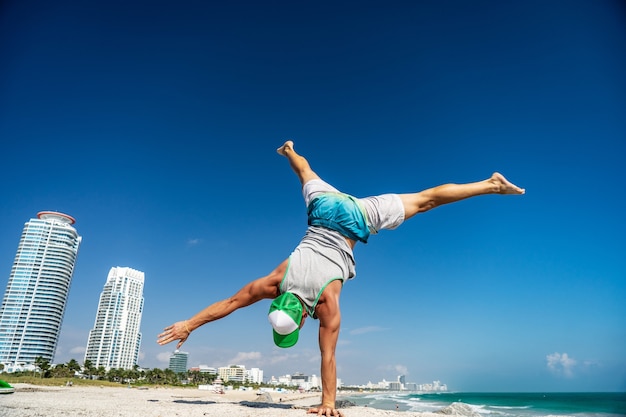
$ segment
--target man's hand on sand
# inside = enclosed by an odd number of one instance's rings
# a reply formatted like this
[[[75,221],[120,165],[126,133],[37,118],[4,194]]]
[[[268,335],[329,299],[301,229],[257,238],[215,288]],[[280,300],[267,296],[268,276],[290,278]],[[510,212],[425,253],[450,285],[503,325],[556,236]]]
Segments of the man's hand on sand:
[[[321,406],[311,407],[307,412],[307,414],[315,414],[319,416],[336,417],[345,417],[345,415],[339,410],[334,408]]]

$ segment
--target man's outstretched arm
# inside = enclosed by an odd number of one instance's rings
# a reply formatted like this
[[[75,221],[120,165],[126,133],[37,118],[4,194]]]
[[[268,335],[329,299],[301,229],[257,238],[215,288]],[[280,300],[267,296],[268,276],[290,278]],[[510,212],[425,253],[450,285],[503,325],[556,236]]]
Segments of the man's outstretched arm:
[[[196,314],[188,320],[180,321],[166,327],[162,333],[158,335],[157,344],[164,345],[177,340],[179,341],[175,349],[179,349],[189,336],[192,331],[205,324],[222,318],[230,314],[236,310],[253,304],[263,299],[278,297],[278,287],[284,275],[288,262],[286,259],[272,272],[268,275],[251,282],[242,287],[237,293],[226,299],[213,303]]]

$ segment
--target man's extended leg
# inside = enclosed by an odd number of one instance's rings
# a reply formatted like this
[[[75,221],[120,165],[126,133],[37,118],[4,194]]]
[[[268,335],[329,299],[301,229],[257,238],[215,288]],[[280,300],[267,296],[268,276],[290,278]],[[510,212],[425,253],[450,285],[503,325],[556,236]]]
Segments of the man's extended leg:
[[[491,194],[524,194],[525,190],[511,183],[501,174],[496,172],[488,179],[477,182],[462,184],[447,184],[435,187],[416,193],[399,195],[402,201],[405,212],[405,220],[419,213],[422,213],[438,206],[455,202],[464,199],[480,195]]]
[[[302,185],[311,180],[320,178],[311,168],[307,160],[302,156],[297,153],[294,149],[292,141],[286,141],[282,146],[277,149],[277,152],[281,155],[287,158],[292,169],[299,179]]]

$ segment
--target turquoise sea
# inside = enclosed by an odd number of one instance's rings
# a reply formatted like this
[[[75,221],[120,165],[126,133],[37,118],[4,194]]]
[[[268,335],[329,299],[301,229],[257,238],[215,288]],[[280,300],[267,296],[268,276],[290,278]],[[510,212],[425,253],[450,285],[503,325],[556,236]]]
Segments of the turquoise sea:
[[[496,417],[533,417],[556,416],[589,417],[626,417],[626,393],[462,393],[454,392],[421,394],[413,393],[391,393],[377,393],[343,397],[359,405],[388,410],[425,412],[438,410],[455,402],[466,403],[483,416]]]

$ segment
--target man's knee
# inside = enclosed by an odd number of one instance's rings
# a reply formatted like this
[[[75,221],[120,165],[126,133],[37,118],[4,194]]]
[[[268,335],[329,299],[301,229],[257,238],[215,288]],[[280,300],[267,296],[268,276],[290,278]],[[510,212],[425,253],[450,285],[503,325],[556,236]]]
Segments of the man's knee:
[[[434,199],[430,197],[426,191],[410,194],[401,194],[400,196],[405,212],[405,219],[408,219],[413,216],[419,213],[422,213],[431,209],[436,206]]]

